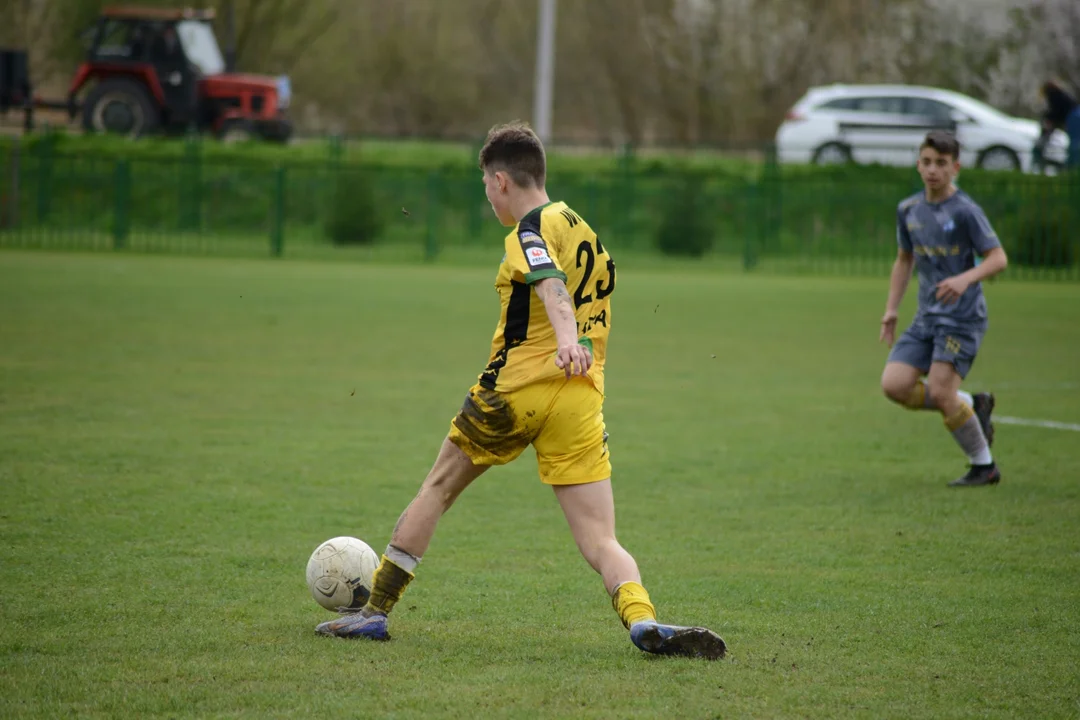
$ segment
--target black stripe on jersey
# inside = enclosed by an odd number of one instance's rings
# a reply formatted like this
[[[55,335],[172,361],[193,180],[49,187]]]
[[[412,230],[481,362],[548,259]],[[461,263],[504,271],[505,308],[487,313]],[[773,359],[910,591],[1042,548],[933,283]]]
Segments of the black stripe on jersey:
[[[480,377],[480,386],[494,391],[499,373],[506,364],[509,351],[523,343],[527,338],[532,290],[528,284],[511,281],[512,286],[511,295],[508,302],[504,326],[504,344]]]
[[[550,251],[541,233],[541,213],[535,211],[525,216],[520,222],[518,228],[518,237],[530,274],[544,270],[555,270],[556,266],[550,255]]]

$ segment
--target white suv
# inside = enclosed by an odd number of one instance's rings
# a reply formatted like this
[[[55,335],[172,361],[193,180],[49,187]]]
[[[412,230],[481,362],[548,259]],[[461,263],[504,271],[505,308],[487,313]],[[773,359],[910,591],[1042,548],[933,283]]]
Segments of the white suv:
[[[1055,131],[1043,151],[1043,168],[1033,162],[1033,149],[1040,134],[1040,124],[1033,120],[1011,117],[982,102],[955,92],[927,87],[896,85],[834,85],[812,88],[794,105],[775,135],[780,162],[825,164],[851,162],[896,165],[914,164],[920,144],[931,129],[944,129],[955,133],[961,145],[961,163],[966,166],[997,170],[1056,171],[1067,159],[1068,138],[1063,132]]]

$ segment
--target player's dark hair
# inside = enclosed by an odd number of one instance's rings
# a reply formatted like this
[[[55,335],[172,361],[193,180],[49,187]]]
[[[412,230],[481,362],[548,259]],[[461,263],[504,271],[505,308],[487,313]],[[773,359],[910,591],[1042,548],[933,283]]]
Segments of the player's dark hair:
[[[489,131],[484,145],[479,154],[479,165],[482,170],[501,171],[507,172],[516,185],[525,188],[540,187],[544,185],[546,174],[546,156],[542,142],[527,123],[519,121],[495,126]]]
[[[954,160],[958,160],[960,155],[960,146],[959,142],[954,135],[946,131],[940,130],[933,130],[927,134],[920,148],[920,153],[922,149],[929,148],[933,149],[942,155],[950,156]]]

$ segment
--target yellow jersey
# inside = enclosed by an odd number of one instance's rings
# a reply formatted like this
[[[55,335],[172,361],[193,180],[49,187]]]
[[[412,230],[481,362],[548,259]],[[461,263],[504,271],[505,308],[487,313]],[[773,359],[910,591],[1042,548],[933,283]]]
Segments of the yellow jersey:
[[[539,280],[556,277],[564,281],[574,303],[579,342],[591,349],[594,361],[587,375],[601,393],[604,389],[604,368],[611,321],[610,297],[615,287],[615,264],[589,225],[563,202],[551,202],[532,211],[522,218],[505,240],[505,254],[494,284],[500,298],[501,314],[492,343],[489,362],[478,381],[482,387],[501,392],[511,391],[533,382],[566,376],[555,364],[557,346],[556,337],[544,304],[530,286]]]

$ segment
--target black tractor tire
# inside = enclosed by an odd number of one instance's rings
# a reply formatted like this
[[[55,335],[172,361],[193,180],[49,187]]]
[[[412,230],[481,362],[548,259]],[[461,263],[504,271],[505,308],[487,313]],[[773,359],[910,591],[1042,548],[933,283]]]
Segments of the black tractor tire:
[[[229,144],[247,142],[258,137],[257,131],[253,123],[248,120],[240,118],[234,118],[224,121],[217,135],[219,140],[225,144]]]
[[[109,133],[132,138],[141,137],[155,132],[161,123],[160,108],[144,84],[134,79],[114,78],[101,82],[90,91],[83,105],[83,127],[86,132]]]

